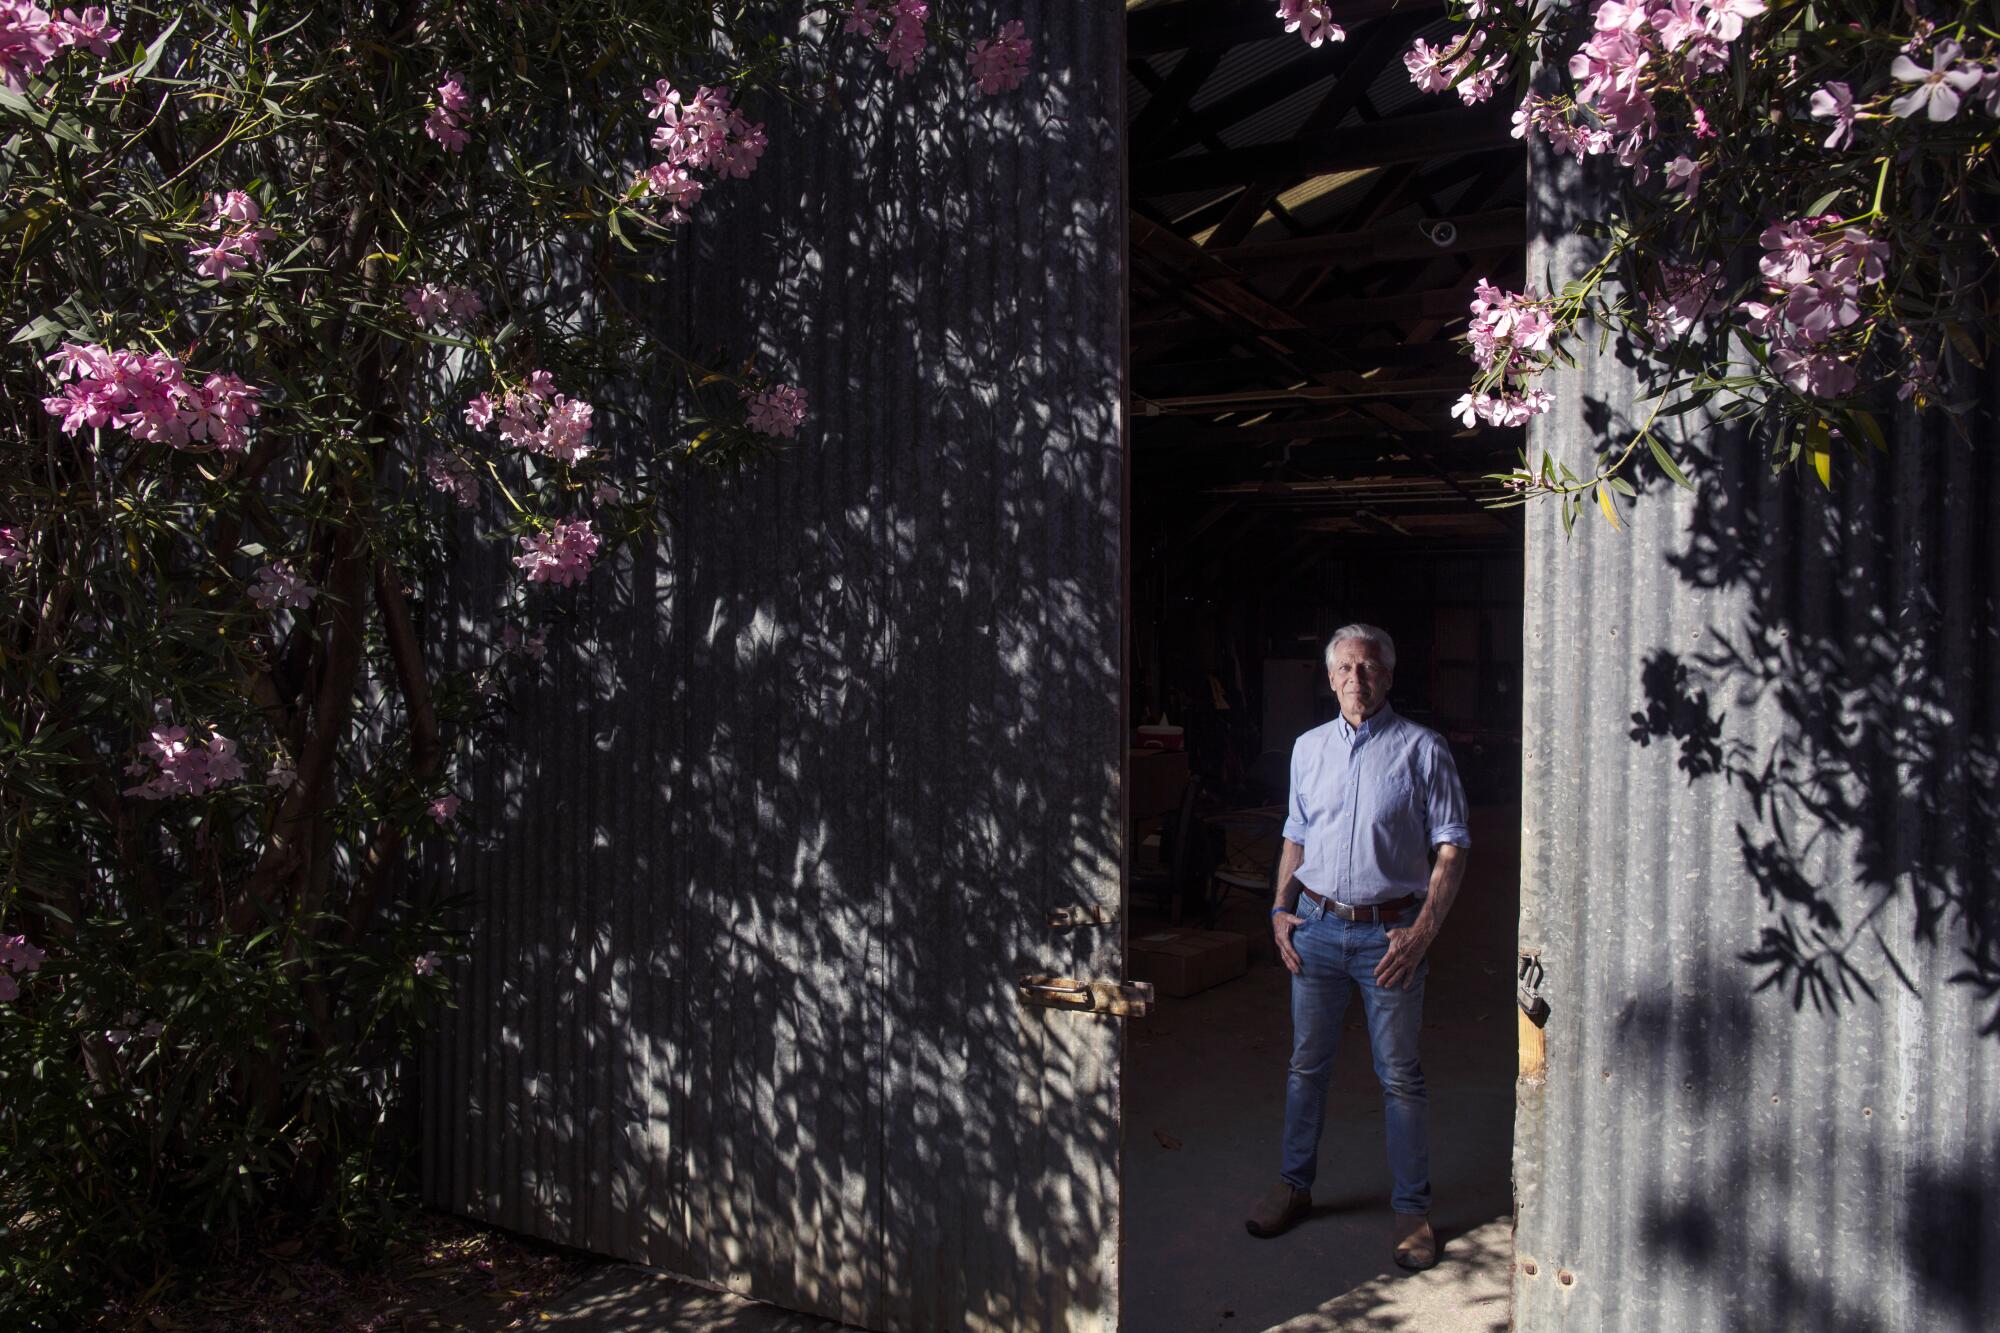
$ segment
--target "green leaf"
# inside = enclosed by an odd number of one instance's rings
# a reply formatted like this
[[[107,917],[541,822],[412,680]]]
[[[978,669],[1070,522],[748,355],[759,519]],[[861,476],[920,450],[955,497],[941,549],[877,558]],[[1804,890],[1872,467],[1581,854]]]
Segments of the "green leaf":
[[[1644,437],[1655,461],[1665,475],[1675,484],[1684,490],[1693,491],[1694,487],[1658,438],[1648,431]]]
[[[15,332],[9,344],[45,338],[61,334],[65,327],[48,316],[38,316]]]
[[[148,76],[157,65],[164,51],[164,47],[179,27],[184,16],[177,14],[164,30],[146,47],[144,56],[139,64],[130,71],[129,78],[142,79]]]
[[[1870,445],[1880,452],[1888,453],[1888,445],[1883,431],[1873,414],[1865,410],[1856,409],[1852,414],[1855,423]]]

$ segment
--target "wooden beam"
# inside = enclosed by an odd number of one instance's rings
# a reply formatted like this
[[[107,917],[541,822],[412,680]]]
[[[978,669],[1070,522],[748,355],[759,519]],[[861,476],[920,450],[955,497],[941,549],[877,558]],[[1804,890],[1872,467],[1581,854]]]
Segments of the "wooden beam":
[[[1132,120],[1127,137],[1127,155],[1142,158],[1171,155],[1174,149],[1166,147],[1168,134],[1188,115],[1191,100],[1222,59],[1221,51],[1190,53],[1181,59],[1156,91],[1149,83],[1150,103]],[[1143,62],[1135,60],[1131,64],[1143,67]]]
[[[1455,235],[1442,245],[1408,221],[1355,231],[1310,236],[1293,240],[1242,245],[1206,251],[1221,263],[1244,275],[1331,264],[1353,267],[1398,260],[1427,258],[1433,255],[1510,246],[1526,248],[1526,216],[1523,209],[1507,209],[1437,220],[1451,223]]]
[[[1323,174],[1408,163],[1465,153],[1503,149],[1521,152],[1507,117],[1484,107],[1472,111],[1456,110],[1401,117],[1325,135],[1313,143],[1267,144],[1133,164],[1130,175],[1134,193],[1142,196],[1193,191],[1254,182],[1296,181]]]
[[[1316,53],[1301,45],[1299,56],[1241,88],[1216,99],[1213,103],[1167,127],[1154,141],[1141,141],[1135,134],[1128,139],[1128,158],[1139,161],[1169,158],[1213,134],[1217,127],[1227,128],[1264,111],[1308,87],[1332,77],[1335,71]],[[1200,58],[1197,53],[1190,53],[1182,63]]]
[[[1437,429],[1425,435],[1408,435],[1366,415],[1350,414],[1261,422],[1241,426],[1198,425],[1185,418],[1133,418],[1135,442],[1146,449],[1172,447],[1247,447],[1300,440],[1337,439],[1364,441],[1399,450],[1410,448],[1462,448],[1468,443],[1480,443],[1477,435],[1456,435],[1449,432],[1450,419],[1441,406],[1435,414]]]
[[[1370,325],[1468,317],[1473,290],[1470,284],[1458,287],[1385,296],[1338,298],[1319,301],[1286,312],[1289,328],[1304,327],[1307,331],[1336,332]],[[1133,337],[1160,340],[1183,337],[1214,322],[1195,316],[1168,316],[1132,321]]]
[[[1464,372],[1431,378],[1370,379],[1356,374],[1343,374],[1352,383],[1339,385],[1311,384],[1279,389],[1252,389],[1232,392],[1155,397],[1137,396],[1134,414],[1145,417],[1273,410],[1324,403],[1357,402],[1373,399],[1401,399],[1459,395],[1467,391],[1472,371],[1469,361]]]
[[[1470,367],[1470,361],[1460,349],[1437,343],[1417,344],[1387,343],[1358,345],[1348,344],[1342,348],[1361,370],[1397,369],[1424,372],[1441,372]],[[1244,374],[1269,369],[1262,361],[1251,357],[1210,356],[1155,363],[1143,368],[1144,373],[1164,384],[1188,385],[1226,376],[1240,379]]]

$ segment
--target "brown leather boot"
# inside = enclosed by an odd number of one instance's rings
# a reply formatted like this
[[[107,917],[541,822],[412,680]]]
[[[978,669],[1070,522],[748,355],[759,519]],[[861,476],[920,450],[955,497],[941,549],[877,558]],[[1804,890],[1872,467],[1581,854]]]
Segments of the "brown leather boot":
[[[1281,1180],[1259,1200],[1246,1221],[1246,1229],[1254,1236],[1268,1238],[1280,1235],[1306,1216],[1312,1204],[1309,1191],[1296,1188]]]
[[[1396,1218],[1394,1258],[1396,1263],[1403,1268],[1414,1270],[1428,1269],[1436,1263],[1438,1250],[1435,1234],[1426,1215],[1411,1215],[1397,1214]]]

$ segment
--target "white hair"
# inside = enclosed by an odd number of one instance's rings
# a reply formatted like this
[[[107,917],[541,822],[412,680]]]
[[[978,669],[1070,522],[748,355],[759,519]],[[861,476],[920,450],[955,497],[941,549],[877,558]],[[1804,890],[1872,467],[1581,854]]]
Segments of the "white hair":
[[[1396,649],[1391,636],[1379,627],[1363,623],[1352,623],[1337,629],[1327,643],[1324,654],[1326,666],[1331,669],[1336,646],[1344,641],[1357,641],[1374,644],[1385,667],[1393,673],[1396,663]]]

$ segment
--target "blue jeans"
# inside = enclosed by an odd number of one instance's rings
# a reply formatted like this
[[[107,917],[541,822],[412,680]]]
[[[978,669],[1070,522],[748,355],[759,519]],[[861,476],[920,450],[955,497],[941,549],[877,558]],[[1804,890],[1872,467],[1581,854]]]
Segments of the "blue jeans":
[[[1281,1177],[1296,1188],[1309,1189],[1316,1175],[1317,1152],[1324,1122],[1328,1085],[1344,1016],[1355,986],[1359,987],[1366,1016],[1375,1070],[1383,1089],[1388,1163],[1393,1181],[1392,1208],[1399,1214],[1421,1214],[1430,1211],[1426,1089],[1418,1054],[1423,992],[1429,962],[1420,963],[1409,989],[1385,989],[1376,982],[1373,971],[1387,950],[1387,929],[1380,923],[1349,922],[1302,899],[1295,912],[1304,918],[1291,937],[1303,969],[1292,978],[1293,1049],[1288,1082]],[[1401,925],[1414,918],[1407,912]]]

